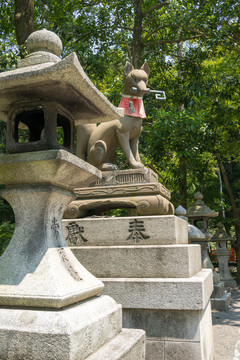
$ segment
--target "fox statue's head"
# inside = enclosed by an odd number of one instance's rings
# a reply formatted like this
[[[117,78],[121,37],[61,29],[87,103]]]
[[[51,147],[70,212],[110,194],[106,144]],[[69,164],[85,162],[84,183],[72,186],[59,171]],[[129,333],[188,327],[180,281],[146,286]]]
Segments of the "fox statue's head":
[[[131,63],[127,62],[126,62],[124,70],[125,79],[124,82],[123,94],[133,96],[143,97],[147,90],[147,83],[150,72],[150,68],[146,62],[142,65],[140,69],[134,69],[133,65]],[[134,92],[131,88],[135,88]]]

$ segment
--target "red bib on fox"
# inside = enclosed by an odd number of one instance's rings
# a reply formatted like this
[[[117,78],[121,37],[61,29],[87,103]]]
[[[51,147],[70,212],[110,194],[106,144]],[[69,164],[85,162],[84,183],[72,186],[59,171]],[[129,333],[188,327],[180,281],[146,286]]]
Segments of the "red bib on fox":
[[[118,106],[120,108],[124,108],[124,114],[130,116],[144,118],[146,118],[146,115],[142,98],[132,98],[123,96],[122,95],[121,100]]]

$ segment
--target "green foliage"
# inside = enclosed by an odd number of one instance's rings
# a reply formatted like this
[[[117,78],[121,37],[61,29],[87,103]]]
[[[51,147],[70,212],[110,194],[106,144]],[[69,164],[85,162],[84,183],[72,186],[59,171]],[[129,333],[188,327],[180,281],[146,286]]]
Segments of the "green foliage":
[[[5,222],[5,223],[0,224],[0,257],[4,251],[9,243],[14,231],[14,224],[13,224],[9,222]]]

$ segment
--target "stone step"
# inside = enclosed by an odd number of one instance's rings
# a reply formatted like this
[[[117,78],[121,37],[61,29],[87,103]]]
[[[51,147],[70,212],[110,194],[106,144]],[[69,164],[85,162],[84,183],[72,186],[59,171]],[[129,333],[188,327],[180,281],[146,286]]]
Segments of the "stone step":
[[[201,251],[199,245],[154,245],[150,246],[136,245],[130,246],[95,246],[73,247],[71,248],[75,256],[88,271],[98,278],[110,277],[115,278],[189,278],[201,270]]]
[[[179,244],[188,244],[188,229],[187,222],[173,215],[163,215],[159,216],[150,216],[128,217],[94,218],[63,220],[62,225],[64,234],[69,246],[97,246],[132,245],[136,244],[143,245],[156,245]]]
[[[223,311],[227,311],[229,309],[231,300],[231,293],[226,293],[220,298],[211,298],[211,305],[213,310]]]
[[[121,333],[103,345],[102,347],[86,358],[86,360],[145,360],[145,333],[143,330],[123,329]]]
[[[121,306],[108,296],[99,296],[60,310],[52,309],[45,310],[41,309],[15,308],[0,308],[0,360],[51,360],[55,359],[60,360],[83,360],[121,332],[122,328],[122,316]]]
[[[172,310],[200,310],[204,309],[208,302],[211,294],[213,290],[212,271],[211,269],[203,269],[190,278],[116,278],[101,278],[105,286],[103,292],[104,293],[112,297],[125,308],[151,309]]]
[[[211,298],[220,298],[224,295],[225,291],[224,282],[217,282],[219,283],[215,283],[214,286],[213,292],[211,296]]]

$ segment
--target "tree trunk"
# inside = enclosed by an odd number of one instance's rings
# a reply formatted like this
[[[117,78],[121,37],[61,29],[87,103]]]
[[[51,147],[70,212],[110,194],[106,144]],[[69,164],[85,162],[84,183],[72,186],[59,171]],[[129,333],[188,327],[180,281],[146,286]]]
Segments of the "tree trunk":
[[[132,54],[132,64],[135,68],[139,68],[141,65],[141,56],[143,48],[142,40],[141,38],[143,29],[142,27],[143,15],[142,10],[143,0],[135,0],[135,11],[134,26],[133,33]]]
[[[180,205],[187,209],[187,171],[186,160],[182,157],[180,157],[179,160],[179,166],[181,175],[180,180],[179,187],[180,201]]]
[[[187,169],[186,160],[184,157],[180,157],[179,160],[179,166],[181,175],[180,180],[179,188],[180,198],[180,205],[187,209]],[[178,57],[179,55],[178,62],[179,66],[178,71],[178,77],[182,80],[184,80],[184,74],[182,68],[182,62],[184,58],[183,44],[182,42],[178,44]],[[184,105],[184,99],[182,99],[181,103],[180,103],[178,108],[180,112],[184,110],[185,106]]]
[[[18,44],[21,45],[25,42],[27,38],[34,30],[34,0],[15,0],[15,14],[14,18],[15,22],[16,36]]]
[[[221,161],[220,163],[220,167],[223,177],[225,186],[229,196],[231,202],[233,213],[233,217],[235,222],[236,242],[235,246],[234,247],[236,252],[237,262],[237,276],[236,280],[239,285],[240,283],[240,213],[235,201],[234,195],[230,185],[227,173],[224,165]]]

